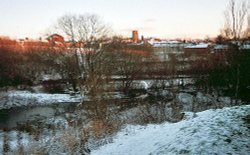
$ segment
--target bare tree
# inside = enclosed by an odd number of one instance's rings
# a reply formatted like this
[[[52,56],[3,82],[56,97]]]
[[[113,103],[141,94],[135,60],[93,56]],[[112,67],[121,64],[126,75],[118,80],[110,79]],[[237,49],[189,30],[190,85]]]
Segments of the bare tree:
[[[92,41],[96,41],[102,39],[106,37],[110,31],[109,27],[101,21],[99,17],[95,15],[87,14],[85,15],[80,15],[78,18],[78,38],[82,41],[88,42]]]
[[[110,27],[101,20],[99,16],[93,14],[89,14],[77,15],[68,14],[59,18],[57,22],[56,28],[58,28],[60,33],[61,32],[65,34],[70,41],[77,42],[82,41],[80,42],[85,42],[96,41],[104,38],[108,35],[110,31]]]
[[[227,38],[237,40],[242,38],[244,33],[244,29],[246,29],[247,16],[249,11],[248,1],[246,0],[230,0],[227,10],[225,12],[225,22],[224,27],[222,30],[221,34]]]
[[[250,6],[249,0],[230,0],[227,10],[225,12],[225,22],[224,27],[222,30],[222,36],[228,39],[233,39],[234,41],[238,41],[247,37],[247,32],[249,29],[249,17],[250,9],[249,4]],[[240,79],[241,64],[235,60],[239,59],[240,54],[239,49],[238,47],[234,47],[232,46],[229,53],[228,51],[227,54],[227,60],[229,60],[231,67],[231,74],[236,78],[235,80],[236,82],[234,87],[235,89],[235,97],[237,100],[239,93],[239,87],[241,82]]]
[[[144,45],[134,45],[124,42],[122,38],[116,37],[113,38],[113,39],[106,48],[106,50],[109,54],[109,63],[110,69],[113,75],[117,75],[120,76],[120,88],[123,92],[128,93],[133,88],[134,82],[136,79],[140,78],[147,68],[145,65],[145,59],[150,57],[152,50],[151,48]]]
[[[141,71],[142,71],[143,66],[141,65],[142,61],[142,59],[140,55],[133,54],[132,52],[127,49],[123,49],[128,51],[120,51],[119,56],[121,56],[122,60],[121,58],[118,65],[118,70],[120,74],[122,77],[122,87],[123,91],[127,93],[131,88],[133,84],[133,81],[139,76]],[[126,52],[128,53],[125,53]]]
[[[69,40],[74,42],[75,40],[76,42],[77,28],[77,17],[74,15],[65,15],[63,16],[58,19],[57,28],[65,34]]]
[[[244,35],[245,38],[249,38],[250,36],[250,10],[249,12],[248,19],[248,23],[247,28]],[[250,4],[249,2],[249,6],[250,8]]]
[[[93,78],[98,78],[97,76],[93,76],[93,73],[96,73],[97,67],[100,67],[99,62],[100,58],[102,55],[101,44],[106,36],[108,36],[110,29],[97,15],[88,14],[78,15],[74,15],[68,14],[70,15],[65,15],[58,19],[57,26],[58,30],[64,34],[70,42],[71,46],[70,49],[75,56],[76,61],[80,79],[79,81],[81,92],[83,95],[87,92],[89,92],[95,82],[99,80]],[[87,86],[87,84],[92,84],[92,86]]]

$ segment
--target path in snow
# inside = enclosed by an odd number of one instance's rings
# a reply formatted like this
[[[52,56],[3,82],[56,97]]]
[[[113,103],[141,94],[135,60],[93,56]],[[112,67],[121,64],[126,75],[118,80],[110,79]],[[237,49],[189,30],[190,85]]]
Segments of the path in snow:
[[[250,154],[250,124],[243,120],[248,114],[248,120],[250,113],[250,105],[243,106],[213,110],[208,110],[203,112],[197,113],[196,117],[187,119],[180,122],[171,124],[167,123],[160,125],[149,125],[145,127],[141,126],[129,126],[122,130],[114,139],[113,143],[108,144],[96,150],[92,151],[91,155],[128,155],[165,154],[200,154],[237,154],[246,155]]]

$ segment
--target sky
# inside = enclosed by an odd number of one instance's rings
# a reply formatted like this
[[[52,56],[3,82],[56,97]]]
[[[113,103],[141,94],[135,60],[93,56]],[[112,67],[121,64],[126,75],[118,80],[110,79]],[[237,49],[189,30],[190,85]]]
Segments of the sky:
[[[51,26],[52,27],[56,22],[58,18],[66,14],[82,14],[86,13],[95,14],[101,17],[104,22],[111,26],[115,34],[119,35],[130,36],[132,30],[138,30],[140,35],[147,37],[172,38],[203,38],[216,36],[219,32],[223,24],[223,15],[229,0],[0,0],[0,15],[1,19],[0,24],[0,36],[9,36],[13,38],[22,38],[26,37],[35,38],[43,37]]]

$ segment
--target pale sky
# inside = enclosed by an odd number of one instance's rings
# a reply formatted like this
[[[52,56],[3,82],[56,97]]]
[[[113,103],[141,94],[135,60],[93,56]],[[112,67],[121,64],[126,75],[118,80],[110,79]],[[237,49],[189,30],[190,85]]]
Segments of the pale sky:
[[[116,34],[127,36],[131,36],[131,31],[135,29],[139,30],[139,34],[148,37],[173,38],[181,37],[182,38],[204,38],[208,36],[212,37],[217,35],[223,24],[223,13],[227,5],[229,0],[0,0],[0,35],[9,36],[13,38],[22,38],[26,37],[37,38],[44,35],[47,29],[53,25],[59,17],[67,13],[78,14],[90,13],[99,15],[102,19],[104,21],[110,25]]]

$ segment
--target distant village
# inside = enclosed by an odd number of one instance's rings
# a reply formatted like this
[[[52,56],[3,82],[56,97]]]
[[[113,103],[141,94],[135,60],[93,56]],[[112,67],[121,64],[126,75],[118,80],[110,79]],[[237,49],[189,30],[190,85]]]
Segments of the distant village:
[[[154,55],[158,57],[158,61],[170,61],[170,55],[177,55],[175,56],[184,55],[189,61],[193,61],[200,58],[204,59],[208,57],[208,55],[212,55],[218,59],[223,59],[226,52],[228,52],[230,44],[237,45],[241,49],[250,49],[250,39],[246,39],[241,41],[225,41],[218,37],[215,39],[203,39],[205,40],[198,39],[194,40],[174,39],[146,38],[142,34],[140,38],[138,30],[134,30],[131,37],[127,38],[121,38],[124,43],[130,44],[135,46],[144,45],[152,47],[154,50]],[[60,50],[64,49],[81,48],[84,50],[85,42],[76,42],[68,41],[61,35],[57,34],[53,34],[48,37],[44,39],[40,38],[36,40],[27,38],[23,39],[15,40],[10,39],[6,37],[0,37],[0,47],[11,47],[17,48],[21,51],[29,51],[29,49],[42,49],[51,48]],[[100,40],[100,44],[108,44],[112,39],[106,39],[101,41]]]

